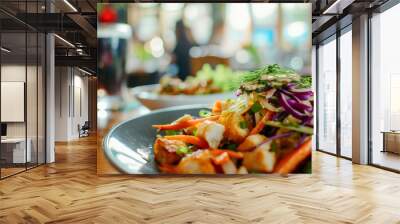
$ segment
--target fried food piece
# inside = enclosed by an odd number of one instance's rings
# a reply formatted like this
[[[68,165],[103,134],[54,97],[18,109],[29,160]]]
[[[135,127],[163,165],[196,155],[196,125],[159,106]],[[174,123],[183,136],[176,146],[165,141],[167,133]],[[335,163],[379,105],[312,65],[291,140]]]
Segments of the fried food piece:
[[[219,145],[224,136],[225,128],[224,126],[214,121],[212,121],[206,120],[198,126],[196,136],[200,137],[206,140],[211,148],[218,148]]]
[[[256,134],[255,135],[251,135],[246,138],[238,147],[237,150],[243,152],[250,151],[254,150],[257,146],[266,141],[267,139],[264,135]]]
[[[161,164],[174,164],[178,163],[181,158],[176,152],[179,148],[184,147],[186,147],[186,143],[182,141],[176,140],[170,140],[162,138],[157,138],[154,145],[154,153],[156,161]]]
[[[188,155],[181,160],[176,168],[177,173],[184,174],[215,174],[216,172],[211,160],[212,156],[209,150],[197,150],[197,151],[189,155]]]
[[[237,170],[237,174],[248,174],[248,172],[246,168],[247,167],[242,166]]]
[[[229,160],[221,165],[222,171],[223,169],[224,174],[235,174],[237,173],[237,169],[236,166],[233,161],[229,159]]]
[[[248,170],[260,172],[272,172],[274,168],[274,166],[276,162],[276,157],[275,152],[271,152],[270,149],[270,142],[268,143],[262,144],[262,145],[258,147],[253,151],[244,153],[243,164],[247,169]]]
[[[239,143],[243,141],[248,134],[249,132],[249,128],[247,122],[242,116],[240,113],[226,113],[222,115],[221,114],[219,121],[224,127],[225,125],[225,132],[224,134],[227,139],[236,143]]]

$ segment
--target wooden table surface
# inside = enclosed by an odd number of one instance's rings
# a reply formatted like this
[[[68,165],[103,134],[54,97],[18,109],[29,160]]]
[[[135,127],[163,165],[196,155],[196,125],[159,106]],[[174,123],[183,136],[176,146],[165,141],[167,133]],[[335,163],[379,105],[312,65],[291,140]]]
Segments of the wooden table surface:
[[[0,224],[27,223],[107,223],[179,224],[222,223],[230,223],[234,224],[251,223],[309,224],[314,223],[400,224],[400,175],[369,166],[353,164],[349,161],[320,152],[313,151],[313,173],[290,175],[286,178],[276,175],[254,175],[232,176],[226,175],[213,177],[207,176],[158,176],[154,178],[147,175],[133,177],[124,175],[102,176],[96,174],[96,154],[97,140],[90,136],[79,140],[56,144],[56,161],[0,181]]]
[[[138,107],[128,112],[122,112],[102,111],[98,113],[98,121],[97,144],[97,175],[107,175],[124,174],[118,170],[115,166],[111,164],[109,160],[107,159],[103,149],[103,137],[107,135],[111,128],[121,122],[150,112],[148,109],[142,106],[138,106]]]

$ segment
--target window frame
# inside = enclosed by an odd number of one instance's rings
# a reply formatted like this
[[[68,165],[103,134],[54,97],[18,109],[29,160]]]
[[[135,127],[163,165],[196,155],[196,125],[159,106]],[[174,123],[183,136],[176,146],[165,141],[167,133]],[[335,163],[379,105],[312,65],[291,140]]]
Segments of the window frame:
[[[352,28],[352,22],[341,28],[337,27],[337,31],[324,39],[320,40],[315,44],[316,46],[316,98],[315,102],[316,102],[315,108],[316,124],[315,126],[316,130],[316,151],[322,152],[331,155],[348,160],[352,161],[352,158],[342,155],[341,150],[341,124],[340,111],[341,113],[340,106],[341,102],[340,95],[341,70],[341,66],[340,59],[341,61],[340,52],[340,37],[346,33],[351,32]],[[318,96],[320,91],[319,80],[319,66],[320,58],[318,50],[321,44],[326,44],[332,41],[336,41],[336,93],[336,153],[329,152],[325,150],[320,148],[319,139],[319,119],[318,112],[319,114]]]

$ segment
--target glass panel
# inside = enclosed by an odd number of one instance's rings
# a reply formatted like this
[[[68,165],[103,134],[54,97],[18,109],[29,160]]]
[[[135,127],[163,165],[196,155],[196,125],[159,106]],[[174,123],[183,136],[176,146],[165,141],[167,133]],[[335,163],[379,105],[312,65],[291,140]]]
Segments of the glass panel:
[[[5,177],[35,166],[39,163],[44,163],[45,154],[44,139],[45,117],[44,108],[45,90],[43,68],[45,57],[44,47],[45,45],[45,36],[32,29],[24,23],[10,16],[0,12],[1,52],[2,57],[0,61],[1,69],[1,90],[2,96],[1,101],[2,140],[0,146],[0,158],[1,178]],[[15,0],[17,1],[0,1],[0,7],[4,8],[16,15],[20,20],[32,20],[40,18],[34,14],[44,12],[45,0],[35,1]],[[34,23],[39,21],[30,21]]]
[[[397,24],[400,19],[400,5],[397,5],[392,8],[380,14],[375,15],[372,19],[372,66],[372,76],[371,85],[372,90],[371,109],[372,123],[371,127],[372,137],[372,163],[400,171],[400,120],[399,101],[398,97],[400,94],[400,69],[398,59],[398,53],[400,49],[398,42],[400,35],[393,27],[397,27]]]
[[[319,62],[318,80],[319,84],[318,103],[318,125],[319,137],[318,141],[319,145],[319,149],[325,151],[336,154],[336,39],[335,39],[319,47]]]
[[[37,67],[38,59],[37,44],[38,38],[36,32],[27,32],[28,44],[28,49],[27,78],[26,86],[27,90],[26,100],[27,106],[26,108],[27,112],[27,134],[28,152],[30,147],[31,154],[28,154],[30,157],[27,164],[28,168],[32,167],[37,165],[37,135],[38,129],[37,120],[37,101],[38,95],[37,81],[38,77],[37,76],[38,72]]]
[[[41,45],[39,33],[38,34],[37,30],[27,29],[27,51],[28,55],[27,68],[27,97],[26,101],[27,107],[26,106],[27,114],[27,136],[28,150],[30,147],[31,155],[30,162],[26,163],[28,168],[37,166],[39,158],[39,139],[38,135],[39,129],[39,83],[40,51],[39,46]],[[44,6],[43,2],[35,1],[27,2],[26,11],[30,17],[29,18],[34,23],[39,23],[39,17],[34,14],[43,13],[44,8],[42,7]]]
[[[340,38],[340,60],[341,66],[340,89],[340,109],[341,131],[341,145],[340,149],[343,156],[351,158],[352,156],[352,32],[350,31],[343,34]]]
[[[3,48],[8,50],[1,50],[2,57],[1,66],[1,119],[3,130],[1,144],[1,155],[2,177],[8,176],[25,170],[26,160],[30,161],[30,147],[26,152],[26,133],[25,110],[26,72],[26,33],[6,32],[1,33],[1,43]]]
[[[38,84],[38,144],[37,142],[38,148],[38,164],[42,164],[45,163],[45,126],[45,68],[44,70],[45,62],[45,56],[46,58],[45,49],[45,34],[39,34],[38,56],[39,60],[38,67],[38,80],[37,78]]]

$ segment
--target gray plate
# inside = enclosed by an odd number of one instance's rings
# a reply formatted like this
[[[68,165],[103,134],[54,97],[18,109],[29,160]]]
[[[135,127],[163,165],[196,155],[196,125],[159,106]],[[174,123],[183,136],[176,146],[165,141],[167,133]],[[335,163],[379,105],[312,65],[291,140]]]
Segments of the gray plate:
[[[173,107],[161,110],[158,110],[148,114],[122,122],[114,127],[112,129],[104,139],[103,146],[107,158],[121,171],[128,174],[158,174],[159,172],[154,160],[153,145],[157,134],[156,129],[152,128],[152,124],[162,124],[169,123],[175,120],[185,114],[190,114],[196,117],[201,109],[207,109],[207,107],[203,105],[193,105],[191,106],[185,106]]]
[[[197,95],[160,95],[155,91],[159,88],[159,84],[152,85],[147,85],[135,87],[130,90],[131,94],[146,107],[152,110],[170,107],[187,105],[200,104],[204,105],[213,104],[217,100],[225,100],[231,98],[236,98],[234,92],[217,93],[213,94]]]

